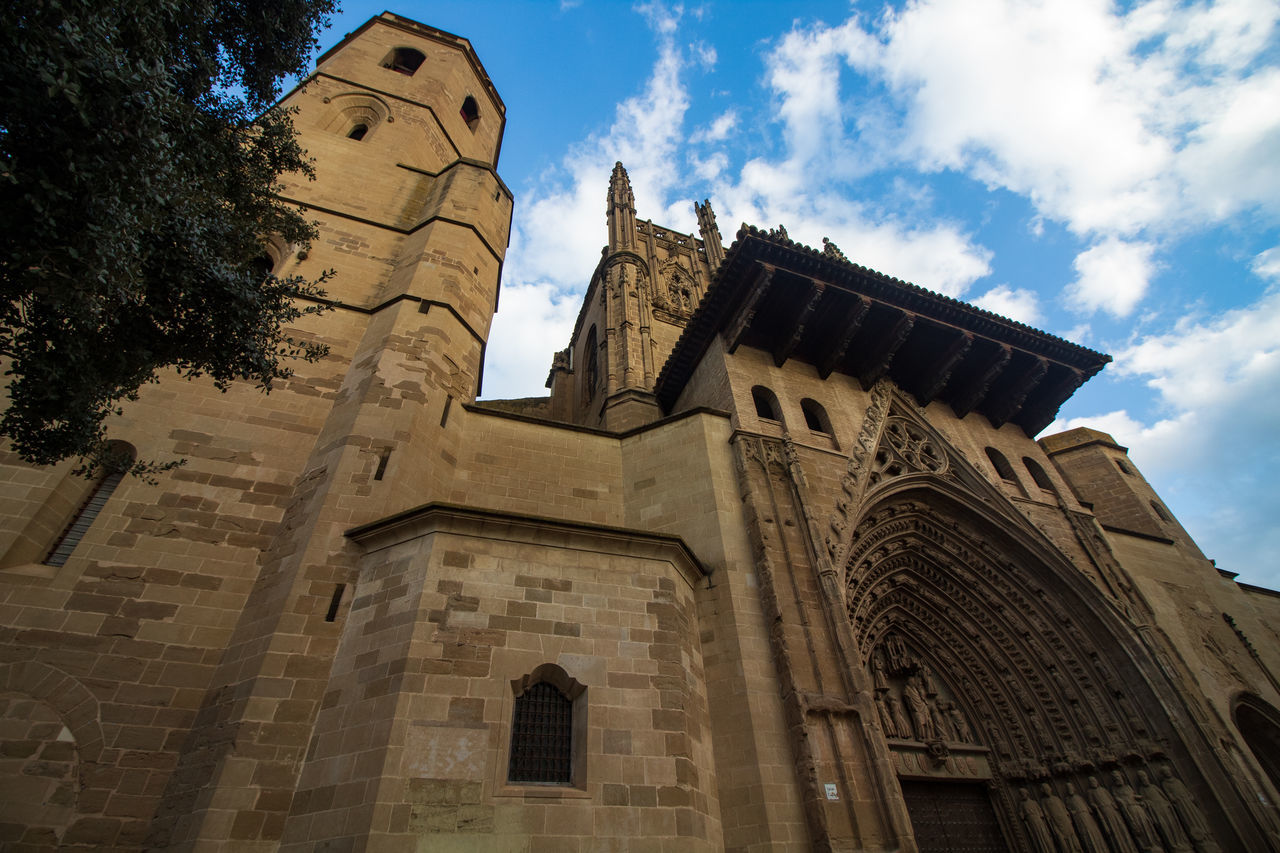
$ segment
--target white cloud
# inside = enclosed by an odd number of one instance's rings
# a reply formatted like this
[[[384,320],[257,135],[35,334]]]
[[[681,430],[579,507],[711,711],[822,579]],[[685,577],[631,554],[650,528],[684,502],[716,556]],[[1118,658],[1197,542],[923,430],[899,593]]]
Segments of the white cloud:
[[[1249,74],[1250,63],[1264,50],[1279,14],[1273,2],[1229,2],[1184,6],[1153,0],[1120,15],[1107,0],[1064,0],[1031,4],[1014,0],[923,0],[887,17],[879,31],[884,50],[868,53],[858,67],[883,77],[893,88],[902,107],[907,135],[901,154],[935,168],[959,168],[991,184],[1029,196],[1041,212],[1081,233],[1130,235],[1144,229],[1215,220],[1251,204],[1277,210],[1277,110],[1265,106],[1280,101],[1280,84],[1275,69]]]
[[[1074,309],[1086,313],[1103,310],[1117,317],[1129,316],[1145,294],[1156,268],[1152,258],[1155,246],[1148,243],[1130,243],[1114,238],[1108,238],[1076,256],[1073,265],[1078,277],[1068,287],[1065,296]]]
[[[738,122],[738,115],[734,109],[728,109],[705,127],[699,129],[691,134],[688,141],[692,144],[721,141],[726,139],[737,126]]]
[[[1006,284],[1000,284],[972,301],[975,305],[1010,319],[1030,325],[1037,325],[1042,321],[1037,296],[1034,291],[1013,288]]]
[[[693,57],[704,70],[712,70],[716,66],[718,59],[718,55],[714,46],[702,41],[698,41],[690,45],[690,51]]]
[[[543,387],[553,352],[566,346],[581,299],[606,236],[604,194],[614,162],[623,161],[627,167],[639,208],[653,210],[663,203],[680,176],[670,167],[680,149],[682,124],[690,101],[681,77],[686,64],[673,39],[681,12],[653,3],[638,9],[658,36],[657,58],[642,92],[619,103],[608,131],[591,136],[571,149],[559,165],[537,185],[524,191],[516,206],[512,236],[503,275],[503,289],[486,356],[485,396],[492,398],[534,395]]]
[[[567,346],[581,303],[579,294],[562,292],[550,283],[503,285],[500,306],[492,324],[486,358],[483,388],[486,397],[536,396],[542,392],[551,364],[550,354]]]
[[[1280,282],[1280,245],[1259,253],[1251,264],[1251,270],[1260,277],[1274,281]]]
[[[1089,425],[1111,433],[1120,444],[1130,446],[1132,457],[1201,546],[1225,568],[1247,574],[1243,579],[1280,587],[1280,568],[1274,556],[1280,544],[1280,458],[1275,437],[1280,434],[1280,291],[1272,290],[1252,305],[1212,318],[1186,317],[1167,333],[1140,338],[1117,353],[1113,369],[1119,378],[1142,382],[1155,392],[1163,416],[1147,425],[1123,411],[1056,422],[1050,431]]]

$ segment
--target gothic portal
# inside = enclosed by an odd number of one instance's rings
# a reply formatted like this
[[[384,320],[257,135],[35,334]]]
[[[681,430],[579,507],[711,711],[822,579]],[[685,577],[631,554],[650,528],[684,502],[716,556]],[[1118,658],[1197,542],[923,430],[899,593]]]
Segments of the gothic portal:
[[[547,397],[477,401],[514,203],[497,170],[506,108],[469,41],[385,12],[322,57],[306,86],[286,95],[318,179],[288,181],[282,193],[318,220],[321,236],[308,251],[271,242],[273,272],[310,277],[333,267],[333,310],[293,330],[330,348],[269,394],[166,377],[110,422],[111,437],[140,458],[188,460],[153,484],[126,477],[83,482],[65,465],[38,469],[0,454],[0,845],[23,850],[979,851],[1114,853],[1280,850],[1280,595],[1238,582],[1207,560],[1112,437],[1086,428],[1035,439],[1108,356],[858,265],[858,247],[805,247],[780,228],[741,227],[726,247],[709,200],[693,204],[694,234],[642,219],[623,163],[601,178],[603,248],[567,346],[551,360]]]

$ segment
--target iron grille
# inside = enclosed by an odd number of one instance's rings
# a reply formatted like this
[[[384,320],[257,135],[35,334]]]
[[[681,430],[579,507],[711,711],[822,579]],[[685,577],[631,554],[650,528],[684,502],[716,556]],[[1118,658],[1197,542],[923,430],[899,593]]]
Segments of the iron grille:
[[[508,778],[510,782],[566,785],[571,783],[572,702],[551,683],[541,682],[531,687],[515,700]]]
[[[57,567],[63,566],[92,524],[121,480],[125,472],[120,469],[109,473],[101,479],[85,502],[78,508],[76,513],[55,542],[43,563]]]

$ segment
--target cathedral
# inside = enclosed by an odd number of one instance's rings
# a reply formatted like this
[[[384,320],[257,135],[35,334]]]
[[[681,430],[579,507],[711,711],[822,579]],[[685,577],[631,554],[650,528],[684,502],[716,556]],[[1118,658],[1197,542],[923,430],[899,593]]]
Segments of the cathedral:
[[[1028,851],[1034,853],[1280,851],[1280,593],[1239,583],[1208,561],[1112,436],[1086,428],[1035,438],[1110,357],[862,266],[833,244],[801,246],[781,227],[722,235],[710,202],[696,204],[696,235],[639,218],[623,163],[600,185],[604,246],[567,346],[549,364],[547,397],[477,401],[514,205],[497,169],[506,109],[468,40],[385,12],[324,53],[306,85],[285,96],[318,180],[287,179],[282,194],[318,221],[320,237],[308,248],[271,240],[269,264],[278,276],[334,271],[328,312],[300,319],[296,333],[329,349],[270,392],[164,377],[108,423],[111,441],[136,458],[188,460],[151,483],[111,472],[93,481],[0,455],[0,846],[5,850],[448,851]]]

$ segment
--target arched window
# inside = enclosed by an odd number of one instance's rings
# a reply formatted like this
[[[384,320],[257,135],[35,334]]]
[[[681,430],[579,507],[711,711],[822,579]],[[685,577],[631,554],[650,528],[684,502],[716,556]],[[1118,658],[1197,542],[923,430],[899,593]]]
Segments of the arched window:
[[[568,676],[563,669],[553,664],[544,664],[525,677],[512,682],[514,696],[507,780],[511,784],[581,786],[585,784],[585,758],[583,754],[586,726],[585,686]]]
[[[589,330],[583,352],[584,367],[583,378],[583,399],[584,403],[591,401],[594,397],[599,378],[598,365],[598,349],[596,328],[594,324]]]
[[[833,431],[829,418],[823,406],[811,398],[803,398],[801,402],[801,407],[808,429],[815,432],[832,435]]]
[[[64,565],[101,511],[134,460],[135,452],[131,446],[122,442],[112,442],[110,446],[115,456],[109,468],[102,473],[85,500],[80,505],[52,545],[43,563],[50,566],[59,567]]]
[[[1114,460],[1118,469],[1124,474],[1132,476],[1134,471],[1122,460],[1118,458]]]
[[[474,130],[480,116],[478,105],[474,97],[468,95],[463,102],[460,111],[461,116],[471,129]]]
[[[1156,501],[1150,501],[1150,505],[1156,516],[1163,522],[1170,522],[1172,519],[1164,508]]]
[[[424,54],[414,48],[398,47],[391,51],[382,63],[383,67],[411,77],[425,60]]]
[[[266,279],[274,270],[276,264],[271,255],[267,253],[263,253],[253,259],[250,263],[250,267],[255,281],[261,281]]]
[[[1043,468],[1034,460],[1028,457],[1023,457],[1023,463],[1035,484],[1040,489],[1047,492],[1054,492],[1052,483]]]
[[[1249,748],[1274,786],[1280,790],[1280,712],[1261,699],[1245,693],[1240,699],[1234,710],[1235,723]]]
[[[1005,456],[999,451],[992,447],[986,447],[985,450],[987,456],[1000,478],[1011,483],[1017,484],[1018,482],[1015,472]]]
[[[775,394],[766,387],[758,385],[752,388],[751,392],[757,416],[762,419],[783,422],[779,403]]]
[[[354,125],[347,135],[347,138],[358,141],[363,140],[369,129],[368,125],[364,123],[359,123]]]

